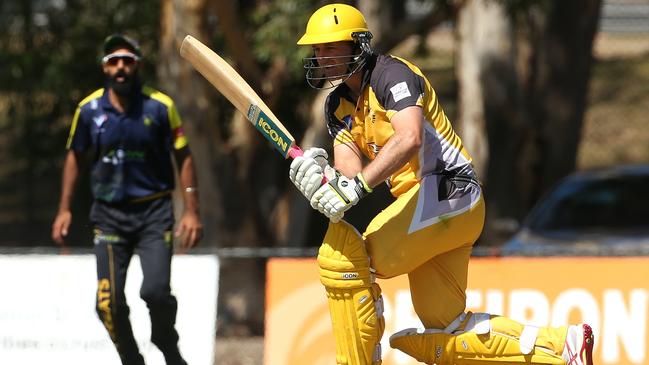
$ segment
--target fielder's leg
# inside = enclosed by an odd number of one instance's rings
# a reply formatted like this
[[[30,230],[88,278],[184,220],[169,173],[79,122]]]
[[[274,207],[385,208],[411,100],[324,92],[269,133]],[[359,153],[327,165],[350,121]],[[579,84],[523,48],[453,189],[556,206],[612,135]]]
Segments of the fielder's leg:
[[[504,363],[547,364],[592,365],[593,334],[589,326],[585,325],[555,328],[526,326],[507,318],[481,313],[468,313],[461,315],[445,329],[428,329],[424,330],[408,329],[395,333],[390,339],[391,346],[404,352],[422,362],[429,364],[448,365],[452,364],[463,365],[473,365],[489,363]]]
[[[338,223],[330,223],[322,245],[319,250],[318,261],[321,280],[326,289],[336,346],[336,364],[341,365],[372,365],[381,364],[381,353],[380,342],[384,329],[383,309],[380,288],[374,281],[374,276],[370,270],[370,261],[360,234],[348,223],[342,221]]]
[[[134,338],[129,318],[130,311],[125,298],[124,288],[128,266],[133,253],[133,247],[124,239],[116,234],[112,234],[96,229],[94,240],[95,244],[94,248],[97,264],[98,285],[97,294],[96,310],[119,354],[123,365],[144,365],[144,360],[139,352],[137,344]]]
[[[177,299],[172,295],[170,286],[171,268],[171,262],[173,251],[173,218],[171,200],[167,198],[163,198],[145,203],[140,208],[137,214],[143,224],[143,230],[140,234],[138,248],[143,275],[143,280],[139,296],[147,303],[151,320],[151,340],[160,350],[164,354],[166,365],[187,365],[178,348],[179,336],[175,328],[177,309]]]
[[[177,299],[171,294],[170,283],[170,263],[172,255],[171,243],[165,245],[162,235],[158,239],[144,238],[140,243],[139,253],[143,274],[143,279],[140,296],[147,304],[151,320],[151,340],[160,350],[163,354],[167,365],[186,365],[178,349],[178,343],[179,337],[175,327],[177,308]],[[171,237],[172,232],[170,230],[167,236]]]

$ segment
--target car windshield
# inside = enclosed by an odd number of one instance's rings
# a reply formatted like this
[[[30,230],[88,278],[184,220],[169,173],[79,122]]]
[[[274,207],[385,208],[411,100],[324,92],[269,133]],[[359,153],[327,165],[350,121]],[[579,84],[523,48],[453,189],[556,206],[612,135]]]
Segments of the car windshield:
[[[649,176],[625,176],[623,177],[609,177],[602,179],[579,179],[571,180],[557,187],[530,217],[529,226],[532,231],[568,230],[631,232],[641,230],[646,232],[649,228]]]

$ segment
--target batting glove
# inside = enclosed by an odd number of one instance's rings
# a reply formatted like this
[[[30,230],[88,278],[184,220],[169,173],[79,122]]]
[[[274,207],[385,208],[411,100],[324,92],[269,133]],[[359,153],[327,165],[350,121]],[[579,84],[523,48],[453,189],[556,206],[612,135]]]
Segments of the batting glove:
[[[289,178],[303,195],[309,200],[320,186],[327,169],[332,169],[328,164],[328,154],[324,149],[315,147],[306,150],[303,155],[295,158],[290,165]]]
[[[355,178],[351,179],[339,174],[332,180],[320,187],[313,195],[310,201],[313,208],[318,210],[330,219],[334,223],[338,222],[343,217],[345,212],[358,202],[362,198],[373,191],[366,182],[360,173]]]

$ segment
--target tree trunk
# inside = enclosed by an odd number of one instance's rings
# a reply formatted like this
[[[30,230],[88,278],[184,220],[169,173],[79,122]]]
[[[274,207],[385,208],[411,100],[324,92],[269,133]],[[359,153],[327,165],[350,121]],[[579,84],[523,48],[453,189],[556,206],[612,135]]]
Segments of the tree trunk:
[[[512,27],[501,3],[483,0],[470,1],[460,10],[457,23],[458,53],[457,71],[459,86],[459,111],[458,130],[466,146],[474,159],[474,165],[485,185],[485,197],[487,205],[487,220],[482,240],[486,242],[498,241],[497,221],[503,217],[518,217],[520,210],[518,195],[518,182],[511,177],[516,174],[517,161],[521,158],[521,140],[523,135],[521,119],[521,100],[514,62],[514,45],[512,39]]]
[[[228,246],[261,245],[265,243],[259,235],[258,225],[255,221],[257,204],[255,195],[250,193],[252,183],[248,168],[241,168],[241,156],[252,156],[247,161],[254,161],[255,143],[239,145],[240,149],[233,149],[228,140],[227,120],[223,120],[224,111],[219,110],[218,94],[202,76],[193,70],[192,66],[180,57],[178,50],[185,35],[190,34],[210,46],[205,18],[209,4],[204,0],[162,0],[160,56],[161,61],[158,66],[159,79],[164,80],[162,87],[177,103],[195,161],[199,186],[201,214],[205,229],[204,246]],[[217,328],[220,335],[245,334],[260,334],[263,330],[264,281],[265,261],[260,259],[238,259],[222,257],[220,261],[220,280]],[[246,120],[234,120],[234,126],[244,126],[243,133],[248,133],[252,131]],[[233,119],[243,119],[238,112]]]
[[[204,245],[213,245],[222,239],[216,223],[223,220],[218,189],[218,177],[212,166],[216,166],[217,149],[214,142],[222,140],[218,129],[214,125],[215,113],[207,97],[211,92],[208,85],[199,74],[195,72],[190,64],[181,58],[178,50],[185,35],[190,34],[204,42],[208,37],[204,29],[203,14],[205,4],[203,0],[185,1],[163,0],[161,12],[160,52],[159,59],[164,61],[158,63],[158,74],[162,89],[174,99],[183,121],[183,128],[187,136],[196,166],[200,201],[209,203],[200,205],[202,219],[205,223]],[[182,198],[179,193],[175,200],[178,215],[182,213]]]
[[[507,67],[511,59],[508,50],[509,33],[504,19],[502,6],[498,3],[481,0],[469,1],[458,14],[456,33],[458,40],[456,72],[459,86],[457,131],[461,134],[464,144],[471,152],[477,172],[481,175],[486,171],[486,166],[489,156],[488,149],[489,145],[485,131],[486,127],[485,118],[485,95],[489,95],[488,87],[500,91],[496,98],[499,102],[506,96],[502,89],[506,88],[503,82],[498,85],[498,80],[489,79],[491,85],[485,85],[484,75],[496,64]]]
[[[537,132],[534,142],[539,160],[535,171],[533,185],[528,202],[532,203],[558,180],[575,170],[578,145],[580,140],[592,63],[592,48],[600,14],[601,0],[580,0],[563,3],[554,3],[545,16],[530,17],[531,23],[535,30],[531,40],[533,53],[532,66],[534,71],[529,80],[529,108],[534,128]]]
[[[459,131],[467,147],[474,157],[476,168],[484,180],[487,205],[487,218],[483,242],[496,243],[504,237],[497,235],[499,223],[504,218],[521,218],[548,187],[574,170],[586,99],[588,79],[590,75],[592,42],[596,30],[600,4],[600,0],[584,0],[567,4],[553,2],[547,10],[535,5],[512,8],[511,11],[528,20],[524,23],[512,23],[503,3],[481,0],[466,1],[460,11],[457,24],[458,54],[457,74],[460,85]]]

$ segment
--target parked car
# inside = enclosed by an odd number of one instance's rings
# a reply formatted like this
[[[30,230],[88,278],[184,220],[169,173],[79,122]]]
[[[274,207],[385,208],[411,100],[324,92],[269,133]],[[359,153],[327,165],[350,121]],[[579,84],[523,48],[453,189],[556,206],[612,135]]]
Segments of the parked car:
[[[649,165],[628,165],[575,173],[561,180],[532,209],[515,235],[501,247],[502,256],[534,256],[557,255],[602,256],[624,256],[649,255]]]

